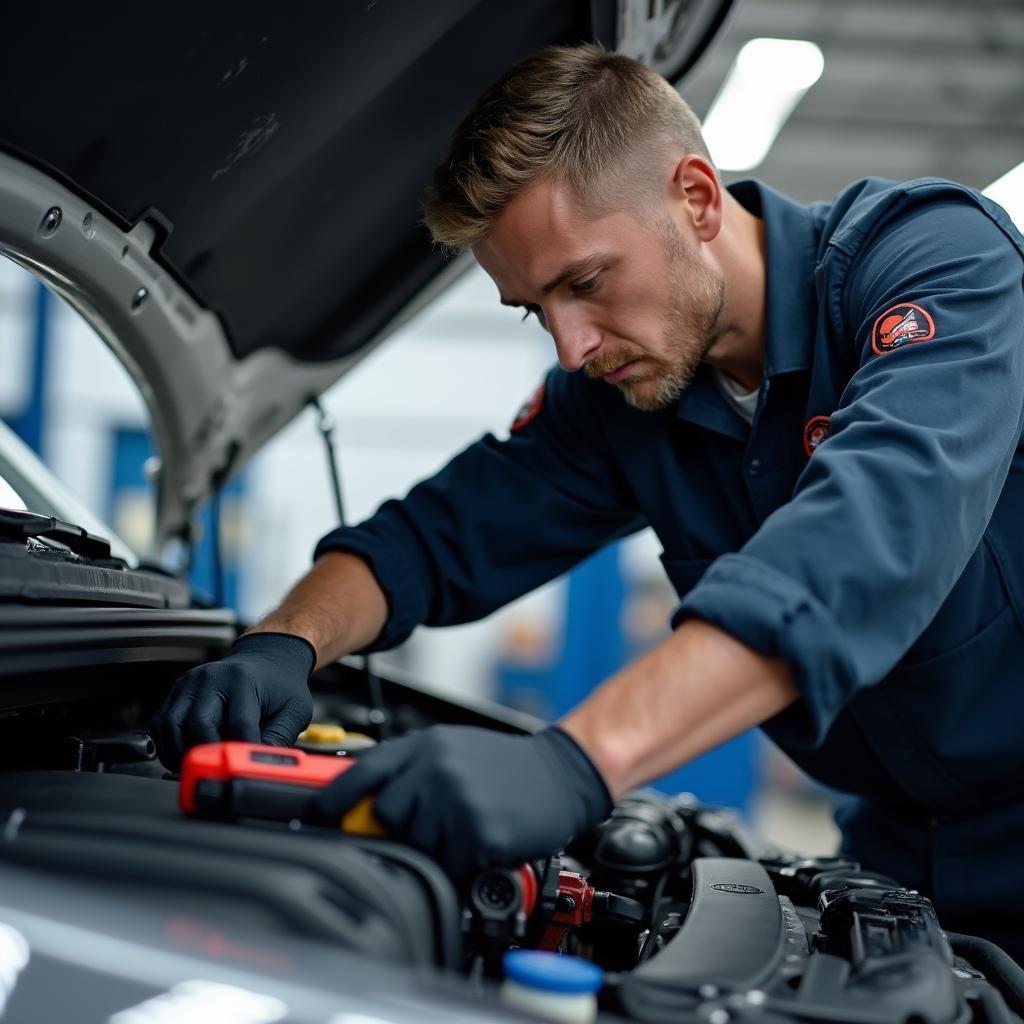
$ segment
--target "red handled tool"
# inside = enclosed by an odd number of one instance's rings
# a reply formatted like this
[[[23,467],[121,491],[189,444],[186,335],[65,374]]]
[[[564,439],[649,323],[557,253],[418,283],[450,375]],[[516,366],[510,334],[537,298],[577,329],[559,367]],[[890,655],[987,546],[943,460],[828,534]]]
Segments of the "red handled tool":
[[[251,818],[312,823],[311,802],[320,790],[356,763],[352,758],[310,754],[298,749],[228,741],[197,746],[188,751],[183,761],[179,793],[180,806],[187,814],[222,819]],[[372,813],[372,798],[368,797],[358,802],[341,820],[342,831],[361,835],[384,836],[386,832]]]

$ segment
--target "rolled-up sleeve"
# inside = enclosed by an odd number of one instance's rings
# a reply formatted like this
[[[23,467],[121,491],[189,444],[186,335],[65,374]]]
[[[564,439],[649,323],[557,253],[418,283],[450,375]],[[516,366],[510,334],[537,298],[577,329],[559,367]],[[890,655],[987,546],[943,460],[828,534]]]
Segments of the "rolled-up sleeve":
[[[719,558],[677,610],[674,624],[694,615],[711,622],[755,649],[790,662],[803,698],[795,742],[812,747],[820,743],[837,713],[859,690],[884,679],[936,615],[981,540],[1003,486],[1020,437],[1024,402],[1024,261],[1001,227],[970,201],[944,200],[908,211],[862,248],[848,273],[843,305],[856,368],[831,419],[829,437],[816,448],[788,503],[776,510],[739,552]],[[891,332],[902,309],[918,319],[907,337]]]
[[[365,559],[386,596],[389,613],[385,628],[368,650],[387,649],[403,641],[418,624],[447,625],[476,620],[560,574],[608,542],[645,525],[635,501],[608,452],[604,422],[592,403],[603,399],[595,384],[556,369],[550,371],[530,413],[506,441],[487,435],[457,455],[439,473],[415,486],[404,499],[388,501],[365,523],[329,532],[315,548],[315,559],[329,551],[348,551]]]

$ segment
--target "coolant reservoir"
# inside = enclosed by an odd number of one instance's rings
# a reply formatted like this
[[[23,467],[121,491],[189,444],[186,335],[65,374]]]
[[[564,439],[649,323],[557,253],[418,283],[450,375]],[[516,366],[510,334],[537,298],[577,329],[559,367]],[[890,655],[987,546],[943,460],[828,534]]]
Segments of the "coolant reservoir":
[[[501,997],[506,1004],[529,1011],[562,1024],[593,1024],[597,1010],[596,994],[603,984],[604,972],[596,965],[580,958],[545,951],[513,950],[503,956],[505,979],[501,987]]]
[[[319,723],[313,722],[297,738],[295,746],[307,752],[321,754],[342,754],[353,753],[376,745],[376,741],[365,734],[349,731],[339,725],[331,723]]]

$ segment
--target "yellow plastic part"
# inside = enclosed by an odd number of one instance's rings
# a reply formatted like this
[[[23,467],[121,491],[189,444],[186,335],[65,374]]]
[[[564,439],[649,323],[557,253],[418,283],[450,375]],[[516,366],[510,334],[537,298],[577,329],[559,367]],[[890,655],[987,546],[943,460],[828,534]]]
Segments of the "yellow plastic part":
[[[324,723],[311,723],[298,737],[298,742],[319,743],[335,743],[340,744],[344,743],[348,735],[345,729],[339,725]]]
[[[373,797],[364,797],[349,810],[343,817],[341,823],[341,830],[348,833],[374,837],[387,837],[386,831],[373,813]]]

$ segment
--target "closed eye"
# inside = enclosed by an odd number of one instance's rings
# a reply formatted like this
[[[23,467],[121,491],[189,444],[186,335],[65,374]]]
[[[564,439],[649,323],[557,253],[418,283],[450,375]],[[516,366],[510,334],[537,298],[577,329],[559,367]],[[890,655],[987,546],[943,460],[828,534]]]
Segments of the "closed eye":
[[[573,294],[589,295],[595,292],[599,287],[601,272],[599,271],[589,278],[571,285],[570,289]],[[526,321],[531,314],[535,315],[541,325],[545,327],[545,318],[539,305],[526,303],[521,321]]]
[[[525,307],[525,312],[521,315],[524,320],[528,317],[530,313],[534,314],[537,318],[537,323],[547,331],[547,325],[544,318],[544,310],[538,305],[531,303]]]

